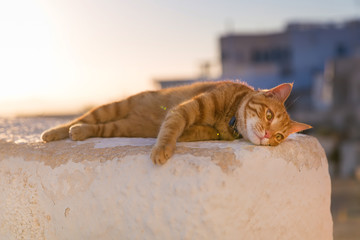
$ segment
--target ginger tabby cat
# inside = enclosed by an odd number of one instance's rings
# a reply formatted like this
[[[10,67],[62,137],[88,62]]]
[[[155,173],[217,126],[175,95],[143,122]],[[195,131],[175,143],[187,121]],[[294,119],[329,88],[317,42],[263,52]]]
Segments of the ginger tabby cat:
[[[224,81],[222,82],[207,82],[156,91],[143,92],[132,96],[124,100],[100,106],[95,108],[69,123],[55,127],[44,132],[41,137],[43,141],[48,142],[63,139],[69,137],[73,140],[82,140],[92,137],[157,137],[157,141],[152,150],[151,159],[156,164],[163,164],[173,155],[177,141],[226,140],[233,140],[241,136],[254,144],[276,146],[287,138],[290,134],[311,128],[311,126],[293,121],[289,117],[284,106],[285,101],[291,92],[292,84],[282,84],[270,90],[256,90],[242,83],[236,82]]]

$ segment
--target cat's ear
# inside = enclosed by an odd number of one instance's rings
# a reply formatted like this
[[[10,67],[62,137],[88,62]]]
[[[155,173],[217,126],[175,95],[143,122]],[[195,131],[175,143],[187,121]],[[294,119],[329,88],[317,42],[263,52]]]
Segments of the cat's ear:
[[[293,86],[293,83],[283,83],[285,84],[281,84],[267,91],[266,94],[269,95],[274,96],[279,100],[284,103],[290,94]]]
[[[313,128],[312,127],[312,126],[302,123],[301,123],[294,121],[291,120],[291,126],[289,130],[289,134],[290,134],[303,131],[309,129]]]

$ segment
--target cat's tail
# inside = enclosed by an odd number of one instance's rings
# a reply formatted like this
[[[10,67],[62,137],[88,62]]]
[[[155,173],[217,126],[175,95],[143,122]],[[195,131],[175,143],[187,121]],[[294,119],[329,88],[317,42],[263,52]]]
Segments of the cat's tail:
[[[68,123],[60,125],[45,131],[41,134],[41,139],[46,142],[54,141],[64,139],[69,137],[69,131],[70,127],[74,125],[79,123],[94,124],[104,123],[121,119],[127,116],[130,109],[131,97],[121,101],[103,105],[92,109],[81,116],[73,120]]]

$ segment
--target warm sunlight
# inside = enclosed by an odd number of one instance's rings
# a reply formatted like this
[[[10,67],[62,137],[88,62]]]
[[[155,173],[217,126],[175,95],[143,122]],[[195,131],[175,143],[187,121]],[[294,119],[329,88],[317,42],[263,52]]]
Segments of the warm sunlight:
[[[117,52],[113,50],[114,42],[109,45],[96,45],[99,36],[90,37],[85,33],[79,33],[72,21],[77,15],[64,19],[58,17],[70,10],[65,6],[57,6],[46,2],[36,1],[18,0],[16,1],[5,1],[0,4],[0,27],[2,31],[0,41],[0,64],[1,68],[0,75],[1,86],[0,95],[0,114],[17,114],[73,112],[93,104],[97,104],[125,96],[133,92],[146,89],[150,85],[137,86],[131,81],[117,81],[117,79],[131,79],[144,77],[142,73],[135,73],[136,69],[123,69],[116,59]],[[107,52],[112,52],[113,56],[109,56]],[[126,52],[121,56],[126,58]],[[81,29],[85,26],[77,26]]]
[[[37,107],[50,108],[46,103],[42,103],[38,106],[34,106],[37,99],[53,99],[57,97],[51,89],[58,88],[57,84],[61,77],[60,65],[57,61],[56,54],[53,44],[54,40],[50,24],[47,17],[39,6],[30,1],[4,1],[0,10],[0,29],[2,29],[2,36],[0,39],[0,64],[1,68],[0,75],[1,83],[0,106],[3,113],[10,113],[14,112],[14,108],[18,108],[17,113],[28,113],[38,110]]]
[[[0,64],[1,66],[0,77],[2,85],[0,99],[16,99],[20,97],[25,98],[35,96],[46,95],[46,89],[52,86],[49,78],[52,72],[56,71],[52,46],[51,45],[52,39],[50,26],[49,26],[41,9],[29,1],[5,1],[3,4],[7,6],[1,8],[0,13],[0,29],[2,29],[2,35],[0,39],[0,47],[1,51]]]

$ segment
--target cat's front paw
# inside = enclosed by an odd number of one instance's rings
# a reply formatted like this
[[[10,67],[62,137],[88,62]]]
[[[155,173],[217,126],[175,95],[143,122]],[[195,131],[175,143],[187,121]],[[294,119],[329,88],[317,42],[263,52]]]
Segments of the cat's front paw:
[[[151,158],[154,164],[158,164],[162,165],[166,163],[169,158],[174,154],[175,146],[176,145],[168,144],[166,145],[155,145],[152,149]]]

